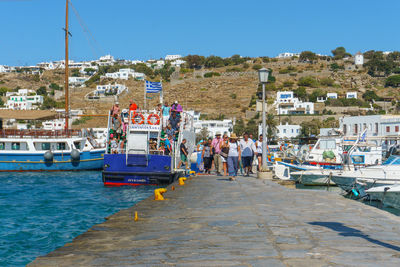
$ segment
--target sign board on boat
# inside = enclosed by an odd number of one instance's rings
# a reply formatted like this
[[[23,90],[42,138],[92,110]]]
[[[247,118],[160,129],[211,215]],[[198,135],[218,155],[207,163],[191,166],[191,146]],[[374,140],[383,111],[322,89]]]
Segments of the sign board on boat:
[[[159,131],[160,129],[160,125],[141,124],[131,124],[130,126],[130,130],[133,131]]]

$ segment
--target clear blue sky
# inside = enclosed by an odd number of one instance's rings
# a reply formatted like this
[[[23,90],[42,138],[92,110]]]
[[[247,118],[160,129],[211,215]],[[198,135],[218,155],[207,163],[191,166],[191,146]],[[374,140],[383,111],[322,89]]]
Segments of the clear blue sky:
[[[96,41],[90,45],[72,9],[70,13],[72,38],[70,44],[70,58],[74,60],[89,60],[109,53],[118,58],[133,59],[161,58],[168,54],[193,54],[227,56],[238,54],[245,56],[273,56],[286,51],[299,52],[307,50],[328,55],[336,46],[343,46],[351,53],[369,50],[399,50],[400,35],[398,34],[400,1],[396,0],[375,1],[369,0],[337,0],[333,1],[319,0],[249,0],[245,1],[227,0],[204,0],[198,1],[184,0],[71,0]],[[64,51],[63,34],[65,6],[65,0],[0,0],[0,64],[11,65],[31,65],[39,62],[62,59]]]

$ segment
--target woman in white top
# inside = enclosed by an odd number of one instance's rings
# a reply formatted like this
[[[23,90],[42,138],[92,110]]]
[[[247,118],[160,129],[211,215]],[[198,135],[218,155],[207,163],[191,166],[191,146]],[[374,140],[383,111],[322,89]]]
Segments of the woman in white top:
[[[258,141],[256,141],[256,148],[258,163],[258,168],[259,172],[261,170],[262,162],[262,144],[263,138],[262,134],[261,134]]]
[[[227,161],[228,166],[229,178],[230,180],[234,180],[237,175],[239,165],[239,161],[241,157],[241,153],[240,146],[237,142],[238,138],[234,132],[230,137],[229,142],[229,151]]]

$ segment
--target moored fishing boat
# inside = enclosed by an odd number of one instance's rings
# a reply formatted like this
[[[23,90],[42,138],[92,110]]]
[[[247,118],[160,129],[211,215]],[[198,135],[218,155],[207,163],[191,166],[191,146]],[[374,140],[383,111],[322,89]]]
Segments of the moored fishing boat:
[[[96,148],[88,138],[85,133],[79,130],[60,130],[56,131],[40,130],[22,130],[4,129],[0,131],[0,171],[62,171],[85,170],[92,170],[101,169],[103,165],[104,148]]]
[[[366,189],[370,187],[388,185],[392,185],[400,182],[400,176],[399,178],[400,168],[400,156],[396,155],[392,155],[381,165],[371,166],[363,168],[354,169],[350,170],[344,170],[337,172],[333,173],[331,176],[332,181],[334,182],[344,190],[348,192],[354,189],[360,190],[362,189]]]
[[[370,188],[371,189],[366,190],[366,192],[370,197],[372,199],[381,201],[383,204],[392,207],[399,209],[400,209],[400,184],[395,184],[397,185],[387,185]]]

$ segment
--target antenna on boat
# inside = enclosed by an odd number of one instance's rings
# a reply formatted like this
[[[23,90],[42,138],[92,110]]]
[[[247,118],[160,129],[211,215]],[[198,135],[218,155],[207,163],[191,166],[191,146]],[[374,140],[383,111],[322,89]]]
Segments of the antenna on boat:
[[[68,15],[69,9],[69,0],[66,0],[66,23],[64,31],[65,31],[65,129],[68,130],[69,128],[69,77],[69,63],[68,50],[68,46],[69,36],[72,36],[70,32],[69,31],[69,24],[68,19],[69,13]]]

